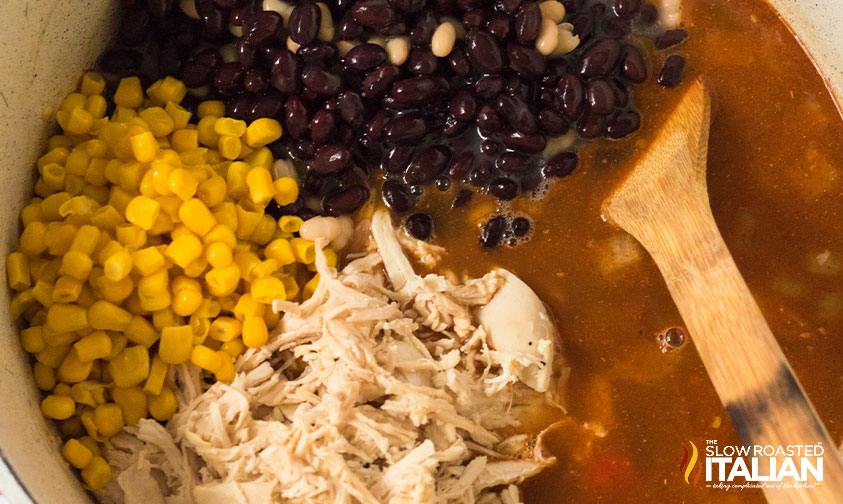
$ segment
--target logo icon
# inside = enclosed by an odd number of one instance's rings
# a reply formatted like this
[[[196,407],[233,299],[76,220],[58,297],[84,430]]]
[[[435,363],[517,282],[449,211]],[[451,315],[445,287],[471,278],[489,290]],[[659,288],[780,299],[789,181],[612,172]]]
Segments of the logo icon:
[[[698,450],[694,442],[688,441],[688,445],[690,445],[690,451],[683,443],[683,457],[680,466],[680,474],[683,475],[685,483],[691,485],[696,486],[696,485],[700,471],[698,470],[692,484],[690,478],[695,469],[698,458]]]

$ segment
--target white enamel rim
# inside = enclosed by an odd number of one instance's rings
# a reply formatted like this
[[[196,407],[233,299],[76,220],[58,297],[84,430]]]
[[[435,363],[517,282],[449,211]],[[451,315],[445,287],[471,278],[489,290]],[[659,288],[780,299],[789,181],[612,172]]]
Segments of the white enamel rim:
[[[0,36],[0,143],[0,200],[3,204],[0,210],[0,258],[4,258],[16,245],[18,233],[18,215],[23,202],[30,197],[33,164],[46,142],[48,122],[44,120],[46,104],[56,107],[83,70],[90,67],[114,30],[118,2],[97,0],[7,0],[0,3],[0,18],[6,21]],[[0,287],[0,318],[5,339],[0,356],[0,410],[5,412],[0,417],[0,488],[11,503],[53,503],[74,504],[91,502],[77,480],[60,458],[58,436],[40,414],[38,392],[34,388],[28,361],[17,343],[16,329],[8,313],[9,292]],[[843,45],[839,43],[839,35],[843,30],[843,3],[838,0],[771,0],[812,55],[837,97],[843,97]],[[5,271],[0,271],[0,278],[5,279]]]

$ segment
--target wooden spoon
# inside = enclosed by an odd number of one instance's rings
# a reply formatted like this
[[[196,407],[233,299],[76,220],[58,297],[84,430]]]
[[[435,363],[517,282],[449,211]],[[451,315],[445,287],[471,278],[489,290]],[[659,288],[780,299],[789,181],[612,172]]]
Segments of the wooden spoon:
[[[843,503],[843,465],[833,441],[799,383],[736,266],[714,221],[707,194],[706,171],[710,116],[710,101],[702,83],[698,81],[691,85],[675,110],[629,176],[603,205],[604,215],[637,239],[650,254],[659,268],[719,396],[743,442],[749,445],[820,445],[824,450],[822,487],[799,489],[764,489],[765,496],[770,503]],[[767,458],[759,459],[759,474],[769,473]],[[712,483],[718,481],[715,464]],[[800,458],[794,457],[798,470]]]

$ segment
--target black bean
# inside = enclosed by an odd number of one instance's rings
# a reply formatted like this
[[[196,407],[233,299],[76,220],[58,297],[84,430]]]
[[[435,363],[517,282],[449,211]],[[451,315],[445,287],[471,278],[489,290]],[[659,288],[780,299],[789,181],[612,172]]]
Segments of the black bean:
[[[244,69],[237,63],[224,63],[217,68],[213,79],[213,85],[215,89],[224,95],[232,94],[238,92],[243,85]]]
[[[493,15],[486,25],[488,31],[493,35],[500,40],[506,40],[512,31],[513,21],[512,17],[502,12],[498,12]]]
[[[647,67],[641,52],[636,48],[632,46],[624,46],[621,58],[621,68],[622,76],[628,80],[635,83],[641,83],[645,81],[647,77]]]
[[[220,53],[216,48],[207,48],[196,54],[192,59],[196,62],[212,68],[216,68],[224,62]]]
[[[271,76],[271,83],[273,87],[282,93],[289,95],[295,93],[298,87],[299,71],[298,73],[299,65],[297,57],[291,52],[283,49],[278,55],[272,65]]]
[[[451,150],[447,147],[443,145],[433,145],[422,150],[410,163],[405,172],[404,177],[405,182],[412,185],[429,183],[437,177],[447,168],[451,155]]]
[[[375,113],[375,114],[370,120],[367,126],[366,133],[370,139],[376,142],[380,142],[384,139],[386,134],[385,132],[386,126],[393,117],[393,115],[389,110],[382,109]]]
[[[509,125],[518,131],[530,134],[534,133],[538,130],[538,126],[536,118],[530,110],[526,102],[518,97],[506,95],[502,95],[498,99],[496,103],[497,110],[504,119],[508,121]]]
[[[367,74],[362,83],[361,92],[362,96],[366,98],[374,98],[379,96],[387,91],[401,72],[400,68],[392,65],[384,65]]]
[[[480,153],[490,156],[497,154],[500,150],[500,145],[496,142],[490,139],[487,139],[480,143]]]
[[[197,62],[187,62],[182,68],[179,75],[181,79],[188,88],[198,88],[210,84],[214,76],[214,69],[212,68]]]
[[[416,213],[407,218],[404,225],[406,230],[410,235],[419,240],[426,240],[430,238],[433,228],[432,218],[428,214]]]
[[[244,89],[249,92],[254,93],[259,93],[267,89],[269,84],[269,79],[262,69],[254,68],[247,71],[244,76]]]
[[[370,43],[365,43],[352,48],[346,55],[344,60],[347,67],[353,70],[362,71],[367,71],[386,63],[389,57],[385,49],[378,45]]]
[[[270,93],[265,95],[257,97],[254,101],[247,115],[249,121],[253,121],[260,118],[275,118],[281,113],[283,106],[283,101],[281,96],[276,93]]]
[[[496,161],[496,167],[503,172],[512,173],[523,173],[530,170],[533,166],[533,160],[531,157],[513,152],[506,152],[499,157]]]
[[[473,167],[475,158],[473,153],[467,151],[459,154],[459,155],[452,157],[448,171],[449,176],[455,179],[463,179],[470,171]]]
[[[279,13],[269,10],[260,12],[256,15],[248,19],[244,25],[242,39],[253,46],[258,47],[265,46],[276,40],[283,27],[283,19]]]
[[[545,109],[539,112],[538,118],[542,131],[550,135],[559,135],[565,132],[567,128],[567,124],[562,115],[555,111],[550,109]]]
[[[396,213],[403,213],[411,209],[414,205],[411,195],[405,186],[394,180],[387,180],[382,187],[382,197],[386,205]]]
[[[574,27],[572,32],[580,38],[580,47],[590,41],[593,31],[593,18],[587,13],[583,12],[572,16],[569,21]]]
[[[462,48],[457,48],[455,47],[448,57],[448,65],[453,72],[462,77],[466,77],[471,74],[471,64],[467,54]]]
[[[506,93],[523,101],[527,101],[531,94],[531,87],[525,80],[515,75],[509,75],[505,81],[505,89]]]
[[[449,138],[453,138],[460,135],[467,130],[471,123],[467,121],[461,121],[452,116],[448,116],[442,129],[442,133],[444,137]]]
[[[307,89],[324,96],[333,96],[340,92],[343,88],[343,83],[340,76],[316,66],[310,65],[303,70],[301,76],[302,82]]]
[[[579,119],[577,127],[577,130],[580,136],[584,138],[596,138],[602,134],[605,121],[605,117],[596,114],[588,113]]]
[[[626,85],[619,79],[613,79],[610,83],[614,93],[615,97],[615,104],[617,108],[625,107],[629,102],[629,94]]]
[[[315,145],[320,146],[326,144],[333,138],[336,128],[336,118],[333,113],[325,109],[321,109],[314,114],[310,122],[310,136]]]
[[[323,200],[322,205],[323,211],[330,216],[336,216],[350,214],[358,210],[368,201],[370,194],[369,188],[363,185],[355,185],[336,193],[330,194]]]
[[[496,216],[487,221],[482,228],[480,240],[481,245],[485,248],[494,248],[501,242],[506,225],[505,217],[501,216]]]
[[[354,92],[346,91],[339,95],[337,102],[341,118],[352,128],[358,128],[366,121],[364,106],[360,95]]]
[[[214,3],[221,8],[228,9],[236,7],[244,3],[245,0],[214,0]]]
[[[453,208],[459,208],[465,206],[471,199],[474,193],[469,189],[461,189],[458,193],[453,202],[452,205]]]
[[[257,58],[257,52],[254,46],[247,43],[242,38],[237,41],[236,45],[238,61],[243,68],[247,70],[253,67]]]
[[[451,179],[444,175],[436,179],[435,184],[438,190],[442,192],[448,191],[451,185]]]
[[[616,17],[610,17],[604,24],[604,32],[608,37],[616,39],[621,39],[627,36],[631,30],[631,24],[628,19]]]
[[[425,47],[426,48],[412,48],[409,53],[405,66],[409,72],[415,75],[430,75],[436,72],[438,68],[438,58],[432,53],[430,49]]]
[[[415,151],[415,147],[409,146],[396,146],[388,152],[385,158],[382,162],[382,169],[389,173],[398,173],[404,171],[411,159]]]
[[[682,42],[687,39],[688,35],[687,31],[680,29],[673,30],[667,30],[655,39],[655,45],[657,49],[665,49],[681,43]]]
[[[642,0],[615,0],[614,2],[613,9],[617,16],[626,18],[631,17],[638,12],[642,4]]]
[[[504,144],[511,149],[521,152],[528,153],[539,153],[543,151],[547,143],[545,136],[538,134],[526,134],[515,131],[504,137]]]
[[[390,96],[397,102],[404,105],[426,105],[442,91],[435,80],[429,77],[419,76],[401,80],[393,83]]]
[[[246,120],[250,110],[254,105],[254,99],[252,95],[243,94],[237,97],[227,104],[227,115],[235,119]]]
[[[315,195],[321,193],[325,183],[325,177],[313,171],[308,171],[301,186],[302,194],[309,195]]]
[[[301,98],[297,96],[290,96],[285,103],[285,130],[295,139],[302,139],[307,135],[309,122],[307,110]]]
[[[578,162],[578,158],[576,154],[572,152],[562,152],[550,158],[542,169],[542,175],[548,178],[561,178],[569,175],[576,169]]]
[[[126,12],[123,16],[118,34],[118,38],[123,45],[130,47],[134,47],[139,45],[146,40],[150,30],[151,22],[149,12],[145,9],[137,9]]]
[[[374,28],[374,31],[389,38],[405,34],[407,30],[406,25],[402,20],[384,27]]]
[[[609,121],[606,127],[606,132],[609,137],[617,139],[622,138],[632,133],[640,128],[640,117],[638,113],[634,111],[626,111],[618,114],[611,119]]]
[[[516,40],[522,44],[530,44],[538,37],[541,27],[542,21],[541,12],[538,3],[534,1],[528,1],[521,4],[515,18],[515,28]]]
[[[475,91],[478,96],[486,100],[492,100],[498,97],[504,89],[504,78],[498,75],[486,75],[479,78],[475,84]]]
[[[533,47],[525,47],[519,44],[509,43],[507,50],[510,66],[521,75],[526,78],[536,78],[544,75],[546,68],[545,61],[545,57]]]
[[[619,59],[620,53],[620,46],[617,40],[608,38],[599,41],[590,46],[584,53],[580,61],[579,70],[580,74],[585,78],[589,78],[599,76],[605,76],[611,73],[615,67]]]
[[[460,9],[465,11],[466,10],[476,9],[485,7],[489,4],[488,0],[456,0],[456,6]]]
[[[338,55],[338,50],[334,44],[320,41],[316,41],[308,45],[300,47],[296,53],[306,65],[314,65],[328,67],[335,61]]]
[[[434,13],[429,10],[426,10],[421,13],[409,34],[410,42],[413,46],[428,46],[432,38],[432,36],[439,24],[438,19]]]
[[[303,207],[295,214],[304,221],[308,220],[319,215],[316,211],[311,209],[307,207]]]
[[[301,160],[309,160],[313,159],[316,153],[317,149],[315,145],[312,141],[306,140],[300,140],[296,145],[294,153],[294,157]]]
[[[359,39],[363,34],[364,28],[355,22],[351,13],[347,12],[341,19],[336,28],[336,36],[338,40],[352,40]]]
[[[658,8],[653,4],[648,2],[641,8],[640,13],[638,18],[638,22],[645,26],[653,25],[657,22],[659,17]]]
[[[309,1],[304,1],[295,7],[290,16],[288,23],[288,27],[289,35],[292,40],[300,45],[306,45],[316,40],[319,28],[321,17],[321,12],[316,3]]]
[[[522,237],[528,234],[530,230],[531,226],[530,221],[526,218],[522,217],[518,217],[513,220],[511,225],[514,235],[518,237]]]
[[[200,16],[202,27],[206,35],[212,38],[219,38],[227,34],[228,30],[228,23],[227,16],[225,12],[215,7],[208,10],[207,14]],[[199,3],[197,1],[197,9]]]
[[[615,98],[615,92],[610,84],[604,80],[596,79],[588,82],[586,86],[586,100],[588,104],[590,112],[599,115],[610,115],[614,110],[616,105]]]
[[[477,125],[482,131],[492,133],[499,132],[503,130],[505,126],[504,120],[498,112],[497,113],[491,105],[487,104],[482,106],[477,116]]]
[[[392,143],[399,145],[414,145],[423,139],[427,132],[427,125],[422,115],[417,112],[408,112],[389,121],[384,131],[386,139]]]
[[[518,184],[510,178],[500,177],[491,181],[488,189],[491,194],[502,200],[512,200],[517,196],[518,190]]]
[[[469,173],[467,179],[469,183],[477,187],[481,187],[485,185],[493,175],[493,168],[491,162],[485,161],[473,167]]]
[[[385,28],[395,23],[399,20],[395,9],[391,7],[386,0],[359,0],[353,4],[350,11],[355,21],[364,26],[372,28]]]
[[[503,55],[497,42],[493,36],[487,32],[478,30],[474,30],[469,33],[468,42],[468,54],[480,71],[488,73],[497,73],[501,71],[503,67]]]
[[[262,63],[267,65],[271,68],[274,62],[277,58],[281,51],[281,48],[277,47],[269,46],[265,46],[257,49],[257,55],[259,59]]]
[[[500,4],[503,11],[509,14],[515,14],[518,10],[523,1],[524,0],[501,0]]]
[[[657,81],[659,84],[665,87],[670,88],[677,86],[682,80],[682,75],[685,65],[685,60],[682,56],[676,55],[671,55],[666,60],[658,76]]]
[[[583,109],[584,99],[584,89],[582,83],[578,77],[572,74],[566,74],[560,81],[557,87],[557,106],[568,118],[575,118],[579,116]]]
[[[162,18],[172,13],[174,9],[176,4],[176,0],[147,0],[147,6],[150,13],[154,16],[158,18]]]
[[[459,120],[466,121],[472,119],[477,112],[479,104],[476,96],[469,87],[465,87],[454,94],[449,103],[449,111],[452,116]]]
[[[390,0],[390,3],[398,10],[405,13],[409,14],[416,13],[420,11],[424,8],[426,4],[426,0]]]
[[[463,26],[467,29],[476,28],[480,28],[484,26],[492,13],[488,9],[478,8],[476,9],[471,9],[465,12],[462,19]]]
[[[239,26],[243,26],[246,20],[261,11],[261,2],[248,1],[239,6],[232,8],[229,12],[229,21],[232,25]]]
[[[331,144],[320,147],[316,152],[311,166],[316,172],[324,174],[331,173],[336,173],[348,167],[351,160],[351,154],[349,150],[346,146],[339,144]]]

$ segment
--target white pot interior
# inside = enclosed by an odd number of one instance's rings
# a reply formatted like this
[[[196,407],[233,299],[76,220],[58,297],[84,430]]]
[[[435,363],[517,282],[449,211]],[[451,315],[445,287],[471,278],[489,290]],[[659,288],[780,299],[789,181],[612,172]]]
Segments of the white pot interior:
[[[37,2],[9,0],[0,4],[0,19],[8,20],[0,36],[0,68],[5,69],[0,79],[0,159],[4,160],[0,175],[0,227],[3,236],[0,257],[4,257],[17,246],[19,211],[31,192],[33,163],[43,149],[52,123],[44,118],[74,86],[82,71],[91,66],[113,33],[118,2],[91,0],[44,0]],[[28,359],[17,343],[17,330],[8,313],[9,292],[0,288],[0,328],[4,335],[4,350],[0,355],[0,440],[0,487],[7,498],[14,502],[66,503],[70,504],[88,502],[87,496],[60,456],[58,436],[39,413],[40,398],[32,379]],[[838,40],[843,21],[843,4],[837,0],[771,0],[815,59],[837,97],[843,97],[843,50]]]

